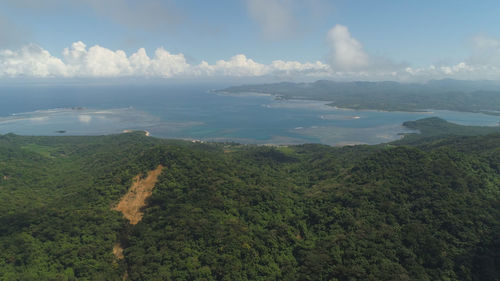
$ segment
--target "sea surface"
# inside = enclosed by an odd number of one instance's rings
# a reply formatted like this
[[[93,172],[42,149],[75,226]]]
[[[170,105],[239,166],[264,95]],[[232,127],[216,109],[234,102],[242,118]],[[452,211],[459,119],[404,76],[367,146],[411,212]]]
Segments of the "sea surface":
[[[414,132],[403,127],[402,122],[435,116],[458,124],[496,126],[500,123],[500,116],[449,111],[407,112],[389,112],[369,110],[356,110],[340,109],[329,106],[323,102],[302,100],[278,100],[268,95],[251,94],[234,96],[212,93],[212,89],[226,87],[222,85],[199,85],[195,86],[175,85],[112,85],[55,85],[0,85],[0,134],[13,133],[23,135],[97,135],[121,133],[125,130],[146,130],[153,136],[163,138],[173,138],[208,141],[229,141],[254,144],[285,144],[318,143],[333,145],[364,144],[376,144],[399,139],[403,133]]]

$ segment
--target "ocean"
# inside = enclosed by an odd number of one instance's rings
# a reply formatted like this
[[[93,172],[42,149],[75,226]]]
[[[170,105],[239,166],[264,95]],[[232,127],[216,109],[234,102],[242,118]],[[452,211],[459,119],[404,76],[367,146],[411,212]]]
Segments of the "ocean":
[[[278,100],[268,95],[253,94],[233,96],[213,93],[209,90],[226,87],[222,85],[80,85],[75,84],[61,85],[0,85],[0,134],[13,133],[23,135],[97,135],[121,133],[125,130],[146,130],[154,137],[210,141],[230,141],[249,144],[286,144],[319,143],[331,145],[362,144],[376,144],[399,139],[403,133],[414,132],[403,127],[402,122],[435,116],[457,124],[496,126],[500,123],[500,116],[449,111],[409,112],[389,112],[369,110],[351,110],[334,108],[323,102],[302,100]]]

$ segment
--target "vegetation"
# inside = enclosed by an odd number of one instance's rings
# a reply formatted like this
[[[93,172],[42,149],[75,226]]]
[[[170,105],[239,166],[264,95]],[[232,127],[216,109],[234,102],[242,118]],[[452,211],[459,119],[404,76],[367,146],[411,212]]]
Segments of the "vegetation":
[[[404,138],[396,143],[403,144],[411,144],[418,145],[424,140],[428,141],[432,139],[434,140],[451,136],[472,136],[485,135],[495,133],[500,133],[500,126],[468,126],[451,123],[437,117],[431,117],[413,121],[407,121],[403,123],[406,128],[417,130],[417,133],[406,134]]]
[[[284,83],[237,86],[222,90],[218,92],[234,94],[253,92],[260,93],[268,93],[284,99],[304,99],[326,101],[331,102],[330,105],[343,108],[383,110],[390,111],[421,111],[430,109],[462,111],[467,112],[481,112],[496,115],[500,114],[500,85],[492,81],[463,81],[446,79],[430,81],[425,84],[406,84],[394,82],[337,82],[322,80],[311,83]]]
[[[24,137],[11,134],[0,136],[0,280],[121,280],[125,276],[130,280],[500,280],[500,134],[473,136],[428,136],[413,140],[411,144],[398,142],[374,146],[331,147],[322,145],[304,145],[284,147],[266,147],[219,143],[209,144],[162,140],[131,134],[94,137]],[[144,175],[159,165],[165,166],[139,223],[131,226],[113,207],[127,191],[136,175]],[[117,259],[111,251],[117,241],[124,247],[124,259]]]

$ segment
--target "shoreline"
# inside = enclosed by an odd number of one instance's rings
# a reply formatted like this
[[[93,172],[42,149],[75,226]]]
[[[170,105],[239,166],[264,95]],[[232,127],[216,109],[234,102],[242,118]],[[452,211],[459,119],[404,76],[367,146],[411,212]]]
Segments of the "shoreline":
[[[470,110],[446,109],[388,109],[366,108],[359,108],[339,106],[334,104],[334,101],[330,101],[317,99],[312,99],[309,97],[287,97],[282,95],[265,92],[233,92],[222,90],[209,90],[208,92],[215,94],[231,96],[235,97],[240,96],[242,97],[247,96],[270,96],[275,98],[275,100],[303,101],[325,102],[324,104],[337,110],[355,111],[378,112],[387,112],[410,113],[431,114],[435,114],[434,110],[435,111],[448,111],[464,113],[471,113],[482,114],[492,116],[500,116],[500,111],[494,110],[485,109],[481,110]]]
[[[121,132],[123,133],[128,133],[139,132],[143,132],[145,136],[149,136],[147,137],[151,136],[150,132],[146,130],[134,130],[126,129]]]

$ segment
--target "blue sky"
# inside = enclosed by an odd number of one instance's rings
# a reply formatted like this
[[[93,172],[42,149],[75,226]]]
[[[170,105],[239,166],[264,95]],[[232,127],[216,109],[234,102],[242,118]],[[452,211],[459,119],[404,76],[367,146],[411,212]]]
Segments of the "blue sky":
[[[457,1],[277,0],[223,0],[217,1],[133,0],[44,0],[5,0],[0,3],[0,62],[4,69],[0,74],[7,77],[26,76],[48,77],[127,76],[157,76],[167,78],[177,77],[274,76],[284,80],[326,78],[342,80],[423,80],[432,78],[497,79],[500,65],[500,1]],[[78,54],[64,55],[64,49],[72,50],[72,44],[81,42]],[[146,55],[131,62],[130,57],[143,47]],[[155,55],[159,47],[163,51]]]

